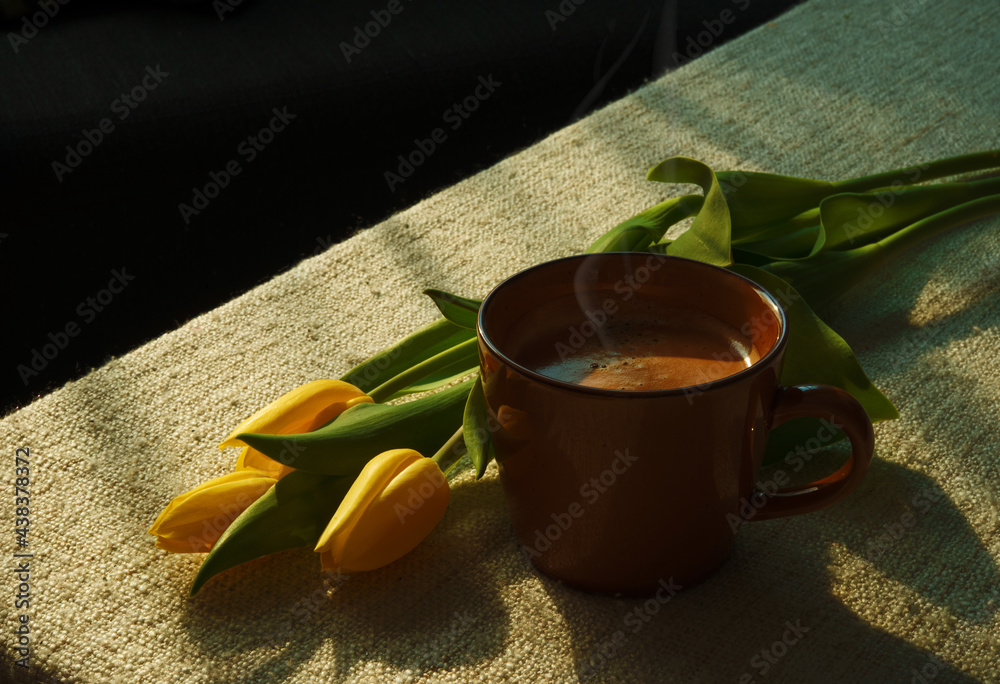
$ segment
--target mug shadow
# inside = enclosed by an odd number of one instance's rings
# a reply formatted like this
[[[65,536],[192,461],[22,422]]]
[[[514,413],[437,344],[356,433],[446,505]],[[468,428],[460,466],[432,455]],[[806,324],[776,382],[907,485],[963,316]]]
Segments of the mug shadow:
[[[680,677],[687,681],[763,681],[767,674],[785,681],[909,681],[920,672],[939,681],[977,681],[926,650],[890,632],[901,630],[900,614],[927,622],[929,612],[944,609],[958,622],[972,627],[990,622],[998,608],[983,605],[982,597],[1000,582],[1000,570],[961,512],[930,477],[882,460],[874,461],[866,479],[847,501],[818,513],[742,526],[730,558],[710,579],[672,595],[664,590],[659,600],[610,598],[577,591],[535,572],[571,632],[580,680],[611,681],[662,680]],[[954,625],[929,638],[942,641],[955,630]],[[862,555],[865,564],[859,568],[850,558]]]
[[[280,681],[293,676],[319,653],[333,653],[322,672],[334,680],[343,679],[370,661],[419,675],[475,665],[498,655],[507,639],[509,628],[500,594],[503,568],[482,561],[491,555],[482,547],[504,537],[483,532],[483,518],[493,519],[496,526],[507,522],[502,515],[486,515],[503,506],[500,487],[477,487],[475,481],[452,484],[451,510],[462,510],[462,517],[446,515],[435,531],[407,556],[378,570],[348,576],[320,572],[316,555],[306,548],[295,549],[244,564],[213,578],[193,600],[184,602],[187,612],[182,621],[192,640],[202,646],[201,657],[213,660],[213,674],[250,682]],[[432,574],[434,569],[443,567],[437,558],[447,558],[463,572]],[[226,661],[254,662],[251,670],[228,673]]]

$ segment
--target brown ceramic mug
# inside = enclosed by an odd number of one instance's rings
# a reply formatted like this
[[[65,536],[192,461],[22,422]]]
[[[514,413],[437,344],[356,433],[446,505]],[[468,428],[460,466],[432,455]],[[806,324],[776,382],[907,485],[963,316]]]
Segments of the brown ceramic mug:
[[[494,447],[511,519],[522,549],[543,573],[579,588],[603,593],[637,595],[652,593],[666,581],[685,586],[700,581],[724,563],[742,520],[762,520],[818,510],[847,496],[863,479],[875,449],[872,425],[863,407],[846,392],[829,386],[782,387],[778,381],[788,328],[780,303],[762,287],[725,269],[686,259],[637,253],[612,253],[571,257],[535,266],[506,280],[486,297],[479,312],[478,329],[481,370]],[[780,488],[788,482],[760,483],[759,474],[769,431],[789,419],[817,416],[842,429],[850,439],[853,454],[834,474],[804,486]]]

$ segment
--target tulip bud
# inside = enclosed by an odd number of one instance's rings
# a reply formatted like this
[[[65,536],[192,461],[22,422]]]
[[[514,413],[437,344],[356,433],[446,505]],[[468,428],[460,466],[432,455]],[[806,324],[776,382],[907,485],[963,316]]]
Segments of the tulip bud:
[[[382,453],[369,461],[353,484],[314,549],[321,554],[322,567],[350,573],[375,569],[391,563],[415,548],[433,529],[442,518],[449,501],[449,487],[445,477],[437,463],[410,449],[397,449]]]
[[[278,480],[256,470],[244,469],[208,481],[173,499],[159,516],[148,532],[157,537],[156,547],[175,553],[208,552],[223,533],[236,518],[271,487]]]
[[[245,445],[235,436],[244,433],[256,433],[285,435],[311,432],[325,425],[349,408],[360,403],[369,402],[373,400],[355,386],[339,380],[325,379],[310,382],[283,395],[241,423],[219,447],[244,446],[237,463],[237,469],[253,469],[279,479],[294,469],[287,464],[276,461],[257,450]]]

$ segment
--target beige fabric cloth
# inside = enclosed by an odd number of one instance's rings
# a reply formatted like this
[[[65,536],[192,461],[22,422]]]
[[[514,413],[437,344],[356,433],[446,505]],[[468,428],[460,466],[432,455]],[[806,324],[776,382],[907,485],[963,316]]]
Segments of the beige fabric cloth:
[[[535,574],[517,549],[494,466],[479,483],[467,471],[454,482],[452,503],[442,524],[413,554],[379,571],[354,576],[328,596],[313,552],[298,549],[240,567],[212,581],[195,600],[186,593],[202,556],[167,555],[144,532],[170,498],[233,467],[237,452],[215,447],[240,420],[285,391],[318,377],[337,377],[368,355],[436,316],[423,286],[480,297],[502,278],[534,263],[580,251],[604,230],[675,191],[643,180],[645,169],[671,155],[693,156],[714,165],[834,179],[1000,145],[997,41],[1000,10],[992,0],[888,3],[871,0],[813,0],[485,171],[304,262],[252,291],[3,419],[4,482],[12,483],[15,447],[31,448],[31,682],[575,681],[790,682],[998,680],[1000,669],[1000,466],[1000,297],[1000,219],[983,220],[920,246],[838,303],[827,318],[851,343],[871,377],[897,403],[903,418],[877,427],[878,457],[861,489],[842,505],[815,514],[743,527],[729,563],[714,578],[676,597],[635,631],[625,618],[644,603],[579,594]],[[16,581],[6,570],[0,583],[0,680],[14,673]],[[894,529],[899,533],[877,560],[870,560],[872,541]],[[12,564],[13,524],[2,535],[6,569]],[[11,489],[2,506],[13,523]],[[291,637],[271,643],[288,625]]]

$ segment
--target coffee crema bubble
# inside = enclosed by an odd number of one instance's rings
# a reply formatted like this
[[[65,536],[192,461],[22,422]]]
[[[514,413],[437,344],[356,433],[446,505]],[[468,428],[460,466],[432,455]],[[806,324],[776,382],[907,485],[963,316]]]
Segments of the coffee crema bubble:
[[[698,309],[648,300],[639,305],[621,308],[613,314],[606,314],[600,324],[592,318],[584,318],[575,325],[564,325],[565,317],[533,332],[531,345],[519,350],[516,359],[522,365],[544,376],[573,384],[614,390],[651,391],[702,385],[740,372],[759,360],[761,354],[747,337],[717,317]],[[536,326],[541,319],[535,316]]]

